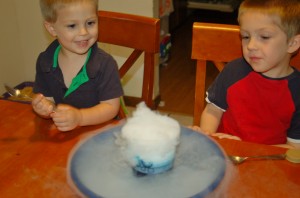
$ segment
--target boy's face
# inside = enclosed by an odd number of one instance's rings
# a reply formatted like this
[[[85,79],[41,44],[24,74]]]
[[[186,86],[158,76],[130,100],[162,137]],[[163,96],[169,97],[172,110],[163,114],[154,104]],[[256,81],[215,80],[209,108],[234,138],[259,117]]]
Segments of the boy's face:
[[[62,51],[74,53],[79,54],[83,54],[87,53],[88,49],[96,42],[98,34],[98,19],[96,10],[93,4],[85,2],[80,3],[75,3],[65,6],[57,11],[57,19],[55,23],[45,22],[46,28],[52,36],[56,37],[62,46]]]
[[[245,58],[254,70],[254,71],[259,72],[269,77],[276,78],[287,76],[291,71],[289,67],[289,63],[291,54],[292,53],[290,47],[286,34],[283,32],[275,22],[279,23],[279,19],[277,19],[268,15],[263,14],[259,12],[249,11],[245,11],[240,17],[240,23],[242,43],[243,54]]]

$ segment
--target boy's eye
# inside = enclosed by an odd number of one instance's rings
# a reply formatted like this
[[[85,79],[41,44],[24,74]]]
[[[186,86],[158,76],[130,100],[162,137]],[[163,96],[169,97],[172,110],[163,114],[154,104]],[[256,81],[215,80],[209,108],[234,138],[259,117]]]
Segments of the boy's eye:
[[[70,24],[66,26],[69,27],[67,28],[74,29],[76,25],[74,24]]]
[[[241,39],[244,40],[249,39],[249,36],[247,35],[241,35]]]
[[[95,24],[97,22],[93,21],[88,21],[87,24],[89,26],[91,26]]]
[[[261,36],[261,39],[266,40],[270,39],[270,36]]]

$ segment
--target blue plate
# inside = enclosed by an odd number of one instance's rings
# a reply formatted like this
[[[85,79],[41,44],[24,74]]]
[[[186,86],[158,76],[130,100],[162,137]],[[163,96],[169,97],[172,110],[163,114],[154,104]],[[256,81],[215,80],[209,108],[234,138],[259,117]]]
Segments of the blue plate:
[[[149,197],[153,198],[168,197],[172,198],[193,197],[204,197],[212,192],[220,183],[224,177],[226,169],[226,162],[224,153],[216,143],[212,139],[205,135],[193,131],[185,127],[181,127],[180,143],[177,150],[173,168],[170,170],[161,174],[138,177],[129,165],[125,162],[117,145],[115,145],[115,134],[120,133],[122,125],[117,127],[112,128],[88,138],[76,145],[70,155],[68,165],[68,175],[70,183],[76,190],[80,194],[87,197],[115,197],[145,198]]]

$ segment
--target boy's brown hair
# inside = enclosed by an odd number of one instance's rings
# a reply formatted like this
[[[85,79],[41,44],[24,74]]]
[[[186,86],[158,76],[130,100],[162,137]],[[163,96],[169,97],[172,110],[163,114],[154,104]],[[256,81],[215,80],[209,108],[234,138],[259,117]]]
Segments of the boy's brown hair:
[[[57,19],[57,10],[63,7],[68,5],[68,4],[85,2],[89,2],[95,5],[96,12],[98,8],[98,0],[40,0],[40,6],[41,10],[44,20],[48,21],[49,22],[55,22]]]
[[[241,4],[239,9],[238,20],[238,22],[240,17],[244,12],[249,11],[257,11],[267,15],[273,16],[275,20],[273,21],[286,33],[288,40],[294,36],[300,34],[300,1],[298,0],[244,0]]]

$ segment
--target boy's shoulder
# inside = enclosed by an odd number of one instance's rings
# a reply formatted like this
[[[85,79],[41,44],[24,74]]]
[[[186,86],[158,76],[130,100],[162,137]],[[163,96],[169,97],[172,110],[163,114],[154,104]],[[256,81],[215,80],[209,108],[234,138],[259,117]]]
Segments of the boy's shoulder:
[[[246,68],[250,68],[248,67],[252,68],[250,66],[243,57],[239,57],[239,58],[233,60],[229,62],[225,65],[225,68],[228,68],[233,69],[233,68],[233,67]],[[236,69],[238,68],[234,68],[235,69]]]
[[[300,74],[300,70],[295,67],[291,67],[294,69],[295,76],[296,74],[299,78]]]
[[[96,77],[97,74],[105,72],[118,71],[118,68],[116,60],[114,59],[112,55],[103,50],[104,49],[99,48],[98,43],[95,43],[92,47],[92,51],[91,55],[87,64],[87,70],[89,77],[93,78]]]
[[[227,75],[242,75],[242,76],[246,75],[252,71],[254,71],[253,70],[249,64],[246,61],[243,57],[241,57],[227,63],[224,68],[222,72],[223,73]]]
[[[98,46],[98,45],[97,41],[91,48],[92,48],[92,54],[94,57],[95,58],[105,59],[106,58],[110,59],[113,58],[112,55],[107,52]]]
[[[293,67],[294,71],[293,73],[286,78],[289,82],[289,85],[293,87],[297,87],[298,91],[300,88],[300,71],[296,68]]]

